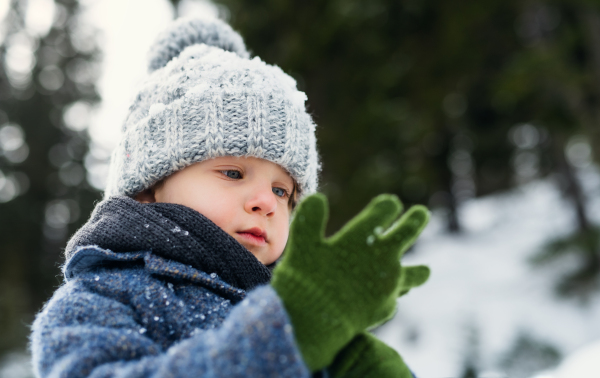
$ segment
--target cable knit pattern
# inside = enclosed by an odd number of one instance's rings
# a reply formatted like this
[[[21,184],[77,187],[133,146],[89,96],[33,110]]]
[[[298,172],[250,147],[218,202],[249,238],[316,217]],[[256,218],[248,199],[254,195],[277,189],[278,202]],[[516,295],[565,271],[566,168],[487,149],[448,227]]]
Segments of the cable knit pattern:
[[[257,57],[249,60],[242,39],[227,24],[217,20],[209,21],[189,19],[174,23],[172,27],[160,36],[152,48],[149,65],[151,72],[139,91],[131,107],[123,126],[123,138],[113,153],[105,197],[120,195],[133,196],[173,173],[194,163],[221,156],[250,156],[269,160],[285,168],[297,182],[302,196],[316,191],[319,162],[316,149],[315,126],[305,108],[306,95],[296,89],[296,82],[278,67],[266,64]]]

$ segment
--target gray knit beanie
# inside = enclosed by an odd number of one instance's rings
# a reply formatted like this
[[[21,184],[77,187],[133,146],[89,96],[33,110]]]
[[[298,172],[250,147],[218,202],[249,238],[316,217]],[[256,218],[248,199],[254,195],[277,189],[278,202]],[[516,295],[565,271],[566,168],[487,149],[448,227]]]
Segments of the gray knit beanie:
[[[130,108],[123,126],[123,137],[112,156],[105,196],[126,195],[132,197],[175,172],[197,162],[221,156],[256,157],[276,163],[288,171],[297,183],[302,196],[316,191],[319,166],[315,136],[315,126],[305,108],[306,95],[296,89],[296,82],[278,67],[266,64],[257,57],[250,59],[242,38],[228,25],[220,20],[190,19],[179,19],[157,38],[149,53],[149,72]]]

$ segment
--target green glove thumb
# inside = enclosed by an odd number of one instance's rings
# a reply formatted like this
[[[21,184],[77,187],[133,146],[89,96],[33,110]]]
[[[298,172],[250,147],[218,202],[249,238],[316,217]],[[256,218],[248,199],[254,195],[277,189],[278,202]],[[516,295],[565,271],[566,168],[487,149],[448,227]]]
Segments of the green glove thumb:
[[[414,266],[402,267],[402,272],[400,278],[398,287],[399,289],[399,297],[402,296],[410,291],[410,289],[423,285],[428,279],[430,275],[430,271],[429,267],[422,265]]]
[[[423,285],[428,279],[430,275],[430,269],[426,266],[421,265],[415,266],[401,267],[401,272],[397,287],[398,297],[400,297],[408,293],[413,288]],[[379,322],[372,325],[367,329],[371,330],[380,326],[388,321],[393,317],[395,313],[390,313],[388,317],[381,319]]]

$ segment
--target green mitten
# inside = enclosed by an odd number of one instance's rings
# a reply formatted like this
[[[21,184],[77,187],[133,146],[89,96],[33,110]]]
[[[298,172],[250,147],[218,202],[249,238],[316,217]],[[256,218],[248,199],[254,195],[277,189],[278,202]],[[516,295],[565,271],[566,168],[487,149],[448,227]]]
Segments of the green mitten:
[[[362,332],[351,341],[336,357],[329,369],[330,374],[334,378],[412,378],[412,374],[398,353],[374,336],[367,332]]]
[[[389,377],[400,378],[411,378],[412,374],[403,361],[399,354],[377,338],[367,332],[362,332],[353,339],[339,353],[330,367],[329,371],[334,378],[345,378],[374,377],[385,378]],[[411,266],[409,267],[402,267],[402,275],[399,285],[400,291],[400,295],[404,295],[412,288],[422,285],[428,279],[430,271],[428,267],[424,266]]]
[[[428,221],[429,214],[426,208],[419,206],[412,207],[386,231],[384,231],[401,212],[401,204],[395,195],[379,195],[358,215],[333,236],[325,240],[324,233],[327,215],[327,202],[323,195],[317,194],[308,197],[298,206],[282,261],[274,271],[271,284],[279,295],[290,317],[298,344],[306,363],[311,370],[315,371],[331,364],[336,354],[358,334],[368,327],[386,320],[393,314],[401,286],[400,256],[413,243]]]

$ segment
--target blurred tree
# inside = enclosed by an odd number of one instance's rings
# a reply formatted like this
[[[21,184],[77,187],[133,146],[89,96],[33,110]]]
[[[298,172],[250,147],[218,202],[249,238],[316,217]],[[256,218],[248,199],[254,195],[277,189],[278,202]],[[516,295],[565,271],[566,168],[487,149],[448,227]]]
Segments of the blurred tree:
[[[24,348],[33,316],[61,282],[57,263],[68,236],[81,222],[79,214],[88,214],[94,201],[100,198],[99,193],[87,184],[82,162],[88,151],[86,128],[91,107],[99,99],[94,85],[98,72],[98,51],[95,41],[95,31],[78,19],[78,2],[71,0],[59,0],[47,2],[12,0],[7,14],[1,25],[0,50],[0,251],[0,355],[13,348]]]
[[[541,341],[530,335],[521,333],[516,339],[511,349],[501,358],[500,365],[509,378],[527,378],[532,377],[541,371],[549,371],[557,366],[562,357],[560,351],[554,346]]]
[[[527,2],[520,5],[520,14],[515,28],[524,46],[510,58],[498,80],[496,106],[511,114],[512,119],[531,120],[534,125],[527,125],[535,133],[526,138],[522,130],[517,130],[515,143],[521,147],[515,156],[515,162],[521,161],[525,165],[538,165],[537,160],[541,161],[541,174],[554,173],[565,195],[572,204],[577,227],[570,235],[551,241],[534,261],[545,262],[568,253],[581,261],[579,268],[560,277],[557,287],[559,293],[567,295],[586,295],[598,289],[597,283],[600,275],[600,252],[599,229],[590,221],[585,198],[577,173],[577,169],[591,163],[591,156],[600,157],[600,54],[600,4],[593,1],[581,0],[575,1],[557,0],[544,2]],[[534,134],[543,131],[544,141]]]
[[[466,330],[466,344],[463,348],[465,349],[463,356],[464,356],[463,371],[460,377],[463,378],[478,378],[479,367],[481,364],[480,347],[480,329],[474,324],[470,322],[466,324],[465,332]]]

